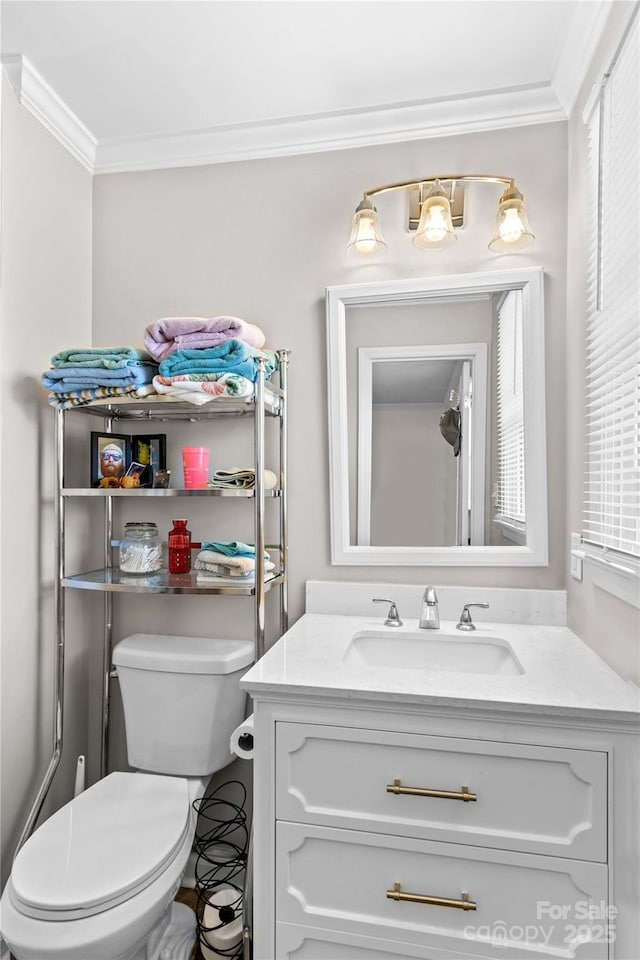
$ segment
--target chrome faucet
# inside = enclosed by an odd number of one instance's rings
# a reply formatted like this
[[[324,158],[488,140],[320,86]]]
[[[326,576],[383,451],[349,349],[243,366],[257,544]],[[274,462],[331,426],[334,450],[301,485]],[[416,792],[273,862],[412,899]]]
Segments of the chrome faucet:
[[[438,604],[438,600],[435,587],[431,586],[427,586],[423,595],[421,613],[419,623],[419,627],[423,629],[440,629],[440,622]]]
[[[403,623],[399,616],[397,605],[392,599],[374,598],[372,602],[377,603],[381,602],[390,604],[389,610],[387,618],[384,622],[385,625],[391,627],[399,627],[403,625]]]
[[[465,604],[461,613],[459,621],[457,625],[457,629],[463,631],[473,631],[477,628],[472,621],[471,615],[469,611],[469,607],[477,607],[485,609],[489,607],[488,602],[478,602],[474,603]]]

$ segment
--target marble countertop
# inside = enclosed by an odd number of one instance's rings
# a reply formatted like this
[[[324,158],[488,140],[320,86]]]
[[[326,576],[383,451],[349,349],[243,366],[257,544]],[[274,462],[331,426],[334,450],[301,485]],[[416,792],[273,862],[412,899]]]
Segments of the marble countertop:
[[[256,698],[281,699],[287,696],[325,697],[397,703],[488,708],[509,711],[635,721],[640,720],[640,689],[617,675],[567,627],[478,622],[475,633],[456,633],[455,622],[442,621],[440,631],[419,631],[417,620],[406,620],[401,628],[384,627],[382,618],[306,613],[244,676],[240,685]],[[372,666],[351,655],[349,647],[355,632],[387,633],[390,652],[398,638],[412,634],[446,640],[446,635],[472,642],[492,639],[509,644],[523,672],[516,675],[459,672],[423,667]]]

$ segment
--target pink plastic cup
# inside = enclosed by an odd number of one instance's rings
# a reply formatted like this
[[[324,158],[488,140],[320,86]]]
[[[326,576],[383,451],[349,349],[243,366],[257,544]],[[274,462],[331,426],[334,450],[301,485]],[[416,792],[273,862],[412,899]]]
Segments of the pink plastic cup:
[[[184,481],[184,485],[185,489],[205,489],[207,486],[209,467],[209,460],[210,452],[208,448],[200,447],[184,447],[182,450]]]

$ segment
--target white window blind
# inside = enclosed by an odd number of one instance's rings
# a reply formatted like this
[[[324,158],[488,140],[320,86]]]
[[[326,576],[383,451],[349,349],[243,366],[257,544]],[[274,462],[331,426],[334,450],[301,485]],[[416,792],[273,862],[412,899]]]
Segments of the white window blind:
[[[522,296],[520,291],[510,291],[503,299],[497,310],[497,391],[496,410],[497,480],[494,497],[494,506],[498,517],[521,524],[525,524],[524,425],[522,310]]]
[[[588,120],[590,187],[589,195],[593,210],[589,259],[586,331],[586,411],[583,540],[598,547],[640,557],[640,139],[639,19],[636,15],[601,87],[600,95]]]

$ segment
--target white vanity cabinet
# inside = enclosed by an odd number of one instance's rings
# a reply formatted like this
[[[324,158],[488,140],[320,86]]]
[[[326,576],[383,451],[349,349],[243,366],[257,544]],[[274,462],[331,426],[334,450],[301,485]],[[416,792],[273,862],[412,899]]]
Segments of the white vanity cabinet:
[[[254,960],[396,960],[407,957],[435,960],[470,958],[580,958],[638,960],[640,949],[637,914],[637,764],[636,739],[612,723],[484,710],[331,698],[270,691],[263,699],[254,687],[256,744]]]

